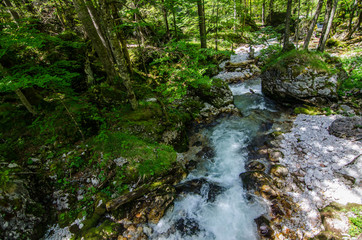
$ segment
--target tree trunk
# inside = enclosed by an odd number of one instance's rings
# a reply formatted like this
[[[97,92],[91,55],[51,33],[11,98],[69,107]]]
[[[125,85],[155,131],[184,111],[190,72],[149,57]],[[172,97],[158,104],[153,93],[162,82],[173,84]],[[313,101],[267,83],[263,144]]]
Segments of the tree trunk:
[[[295,39],[296,37],[296,49],[298,49],[299,39],[299,30],[300,14],[300,1],[302,0],[298,0],[298,12],[297,17],[298,15],[296,30]]]
[[[233,15],[234,19],[233,17],[234,20],[233,25],[233,30],[235,34],[236,32],[236,28],[237,16],[236,1],[237,0],[234,0],[233,11],[234,9]]]
[[[16,89],[15,92],[21,101],[22,103],[31,114],[36,115],[37,113],[33,108],[32,106],[27,99],[20,89]]]
[[[178,40],[178,34],[177,29],[176,14],[175,7],[174,3],[175,4],[173,0],[172,3],[172,12],[173,18],[174,32],[177,42]]]
[[[250,0],[249,3],[250,17],[252,17],[252,1]]]
[[[306,18],[309,18],[310,8],[309,0],[306,1],[307,7],[306,14]]]
[[[318,47],[318,51],[323,52],[324,52],[326,42],[329,36],[330,31],[333,21],[335,13],[337,8],[338,2],[338,0],[334,0],[333,3],[333,5],[329,15],[327,25],[325,31],[323,35],[321,35],[320,41]]]
[[[91,40],[92,44],[98,55],[107,74],[108,80],[111,84],[115,86],[119,85],[119,80],[121,80],[126,88],[129,101],[133,109],[137,109],[138,103],[132,88],[130,76],[129,72],[127,70],[126,60],[121,49],[121,45],[113,30],[113,19],[106,13],[107,21],[102,21],[102,18],[98,14],[100,13],[95,8],[91,0],[73,0],[79,17],[87,34]]]
[[[19,98],[22,103],[31,114],[36,115],[37,113],[33,108],[32,106],[26,97],[19,88],[14,90],[16,94]],[[4,74],[2,75],[7,75],[7,69],[4,68],[0,62],[0,71]]]
[[[289,45],[290,27],[291,12],[292,4],[292,0],[288,0],[287,5],[287,12],[285,25],[285,29],[283,45],[283,51],[286,51],[288,49]]]
[[[206,36],[206,32],[205,15],[203,1],[204,0],[197,0],[198,13],[199,21],[200,40],[201,44],[201,48],[207,48]]]
[[[304,50],[308,50],[309,43],[314,30],[314,28],[316,24],[320,13],[324,2],[324,0],[319,0],[318,2],[316,11],[312,20],[309,27],[306,38],[304,42]]]
[[[164,0],[160,0],[162,1],[162,7],[163,15],[165,23],[166,30],[166,34],[168,37],[170,32],[169,29],[168,16],[167,7],[165,5]]]
[[[358,5],[358,4],[357,0],[355,0],[352,7],[349,18],[349,23],[348,28],[350,32],[352,29],[352,23],[354,16],[354,14]]]
[[[274,0],[270,0],[269,5],[269,22],[273,21],[272,20],[272,16],[274,11],[273,8],[274,4]]]
[[[218,0],[216,3],[216,22],[215,26],[216,24],[215,28],[216,30],[215,39],[215,49],[217,52],[218,48],[218,23],[219,13],[218,4]]]
[[[133,71],[132,70],[132,66],[126,40],[123,33],[122,29],[117,29],[116,33],[117,37],[121,44],[122,51],[125,59],[127,63],[128,70],[132,76]],[[114,20],[115,25],[122,25],[123,22],[118,14],[118,9],[114,2],[109,1],[108,3],[107,1],[107,8],[110,8],[112,12],[113,22]]]
[[[262,7],[262,24],[265,25],[265,0],[263,0]]]
[[[327,0],[325,8],[325,13],[323,25],[320,38],[319,40],[318,49],[321,44],[321,42],[324,37],[327,27],[328,22],[330,15],[332,7],[333,0]]]
[[[6,7],[7,7],[10,14],[16,23],[18,25],[19,25],[19,21],[20,17],[18,13],[13,9],[14,7],[10,1],[8,0],[4,0],[4,3]]]
[[[345,38],[345,40],[347,40],[351,39],[352,36],[354,32],[356,32],[359,28],[361,24],[362,20],[362,9],[361,11],[360,9],[359,14],[358,20],[356,24],[354,24],[354,26],[349,32]]]

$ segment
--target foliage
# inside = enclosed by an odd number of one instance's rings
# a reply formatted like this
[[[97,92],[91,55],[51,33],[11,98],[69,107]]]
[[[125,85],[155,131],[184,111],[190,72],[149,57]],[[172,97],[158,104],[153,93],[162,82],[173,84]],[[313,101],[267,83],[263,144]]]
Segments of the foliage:
[[[63,89],[69,87],[72,81],[80,76],[79,70],[80,66],[78,61],[68,56],[68,51],[76,51],[84,47],[83,42],[73,41],[77,39],[64,40],[61,38],[70,33],[65,33],[57,37],[42,33],[36,29],[31,19],[28,21],[23,21],[18,25],[11,23],[6,23],[1,25],[2,29],[0,33],[0,62],[4,62],[3,67],[7,68],[6,73],[2,73],[0,84],[0,92],[13,91],[19,88],[26,88],[34,86],[51,89]],[[19,62],[16,64],[10,64],[13,62]],[[56,58],[53,56],[56,54]]]
[[[268,47],[261,50],[260,54],[257,58],[257,59],[265,64],[268,62],[271,62],[274,57],[281,53],[282,49],[282,47],[278,44],[272,44],[274,45],[269,45]]]
[[[349,218],[351,225],[349,230],[349,234],[353,237],[359,236],[362,232],[362,207],[358,207],[360,208],[353,208],[352,211],[355,215],[357,217],[351,217]]]
[[[4,189],[9,181],[10,180],[9,176],[10,170],[8,169],[1,168],[0,171],[0,189]]]
[[[349,92],[354,89],[358,90],[362,90],[362,57],[357,53],[358,54],[352,57],[348,57],[342,58],[342,62],[343,66],[347,73],[349,73],[349,77],[341,83],[341,85],[339,91],[339,95],[344,96],[342,95],[350,94]]]
[[[218,61],[217,60],[224,55],[230,55],[230,52],[224,51],[217,51],[210,49],[200,49],[195,44],[191,44],[184,41],[177,42],[173,42],[167,45],[164,51],[160,55],[160,57],[151,63],[152,68],[152,72],[156,75],[160,76],[155,83],[156,85],[156,91],[162,95],[168,102],[172,102],[177,99],[181,99],[186,93],[187,87],[190,86],[197,88],[201,86],[211,86],[211,82],[210,77],[206,75],[212,68],[217,68]]]

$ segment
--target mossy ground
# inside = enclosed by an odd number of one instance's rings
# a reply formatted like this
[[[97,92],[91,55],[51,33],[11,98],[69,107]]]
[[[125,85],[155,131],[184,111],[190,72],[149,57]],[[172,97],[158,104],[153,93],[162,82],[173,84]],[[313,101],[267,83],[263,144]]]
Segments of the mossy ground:
[[[289,65],[294,64],[299,65],[295,68],[293,68],[296,72],[292,74],[298,75],[303,72],[303,70],[307,67],[313,70],[320,72],[333,73],[335,72],[335,68],[329,64],[334,62],[329,60],[331,59],[328,54],[324,53],[293,49],[293,50],[286,52],[282,52],[281,50],[275,51],[267,60],[266,58],[266,63],[262,70],[263,72],[267,69],[274,68],[278,69],[281,72],[286,72]]]

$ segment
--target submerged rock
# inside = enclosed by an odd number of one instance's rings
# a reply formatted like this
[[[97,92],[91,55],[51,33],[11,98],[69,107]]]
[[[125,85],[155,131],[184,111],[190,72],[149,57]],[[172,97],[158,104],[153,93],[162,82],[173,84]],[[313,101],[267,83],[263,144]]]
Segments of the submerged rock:
[[[201,195],[207,199],[207,200],[212,202],[215,201],[217,195],[218,195],[225,189],[215,183],[213,183],[208,181],[204,178],[200,178],[202,179],[196,179],[190,180],[186,182],[181,183],[175,186],[177,193],[193,193]]]

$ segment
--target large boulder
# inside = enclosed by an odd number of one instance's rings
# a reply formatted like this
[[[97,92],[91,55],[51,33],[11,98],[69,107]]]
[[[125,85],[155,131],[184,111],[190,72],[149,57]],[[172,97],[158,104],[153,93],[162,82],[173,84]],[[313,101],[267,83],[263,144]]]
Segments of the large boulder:
[[[300,53],[294,50],[295,54],[288,55],[277,62],[264,71],[261,76],[262,80],[262,90],[265,95],[281,103],[302,103],[321,104],[332,101],[336,101],[338,98],[337,89],[338,91],[339,81],[343,76],[343,71],[338,69],[332,64],[330,65],[324,62],[321,58],[305,52]]]

